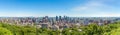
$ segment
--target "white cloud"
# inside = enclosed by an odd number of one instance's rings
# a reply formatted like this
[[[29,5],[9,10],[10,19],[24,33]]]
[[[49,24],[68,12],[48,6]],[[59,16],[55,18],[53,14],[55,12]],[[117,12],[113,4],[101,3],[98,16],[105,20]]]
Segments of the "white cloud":
[[[75,7],[71,10],[73,11],[82,13],[85,12],[89,12],[85,14],[80,14],[80,16],[98,16],[105,17],[105,16],[107,17],[112,16],[110,17],[115,16],[113,17],[117,16],[115,17],[120,16],[120,14],[118,13],[113,12],[117,10],[116,9],[114,6],[112,6],[105,3],[112,3],[116,1],[112,0],[92,0],[87,2],[84,4],[85,5]],[[120,11],[119,9],[118,11]],[[91,13],[90,14],[90,12],[91,12]],[[88,15],[88,13],[89,13],[89,14]]]

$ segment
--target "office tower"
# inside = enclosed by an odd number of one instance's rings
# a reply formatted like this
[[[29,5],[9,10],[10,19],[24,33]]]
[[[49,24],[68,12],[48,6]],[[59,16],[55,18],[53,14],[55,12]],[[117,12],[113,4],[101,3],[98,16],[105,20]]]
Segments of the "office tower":
[[[62,17],[60,15],[59,18],[60,22],[62,19]]]
[[[56,17],[56,21],[58,21],[59,20],[57,15]]]

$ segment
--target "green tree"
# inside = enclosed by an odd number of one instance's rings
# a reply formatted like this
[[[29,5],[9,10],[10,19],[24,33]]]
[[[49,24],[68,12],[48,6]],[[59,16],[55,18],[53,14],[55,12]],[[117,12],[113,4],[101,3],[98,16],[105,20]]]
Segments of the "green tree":
[[[0,27],[0,35],[14,35],[11,33],[12,32],[8,30],[8,29]]]

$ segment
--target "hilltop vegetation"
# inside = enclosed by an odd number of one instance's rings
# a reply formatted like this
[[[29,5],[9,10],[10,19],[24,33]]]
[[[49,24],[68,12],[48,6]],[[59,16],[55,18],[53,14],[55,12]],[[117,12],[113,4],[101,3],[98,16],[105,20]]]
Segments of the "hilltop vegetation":
[[[82,26],[78,28],[78,27],[71,28],[67,28],[61,31],[59,30],[54,30],[42,28],[38,28],[29,26],[22,26],[12,25],[4,23],[0,23],[0,35],[118,35],[120,32],[120,22],[114,22],[116,23],[107,24],[109,25],[104,25],[100,26],[96,24],[91,24],[87,26]]]

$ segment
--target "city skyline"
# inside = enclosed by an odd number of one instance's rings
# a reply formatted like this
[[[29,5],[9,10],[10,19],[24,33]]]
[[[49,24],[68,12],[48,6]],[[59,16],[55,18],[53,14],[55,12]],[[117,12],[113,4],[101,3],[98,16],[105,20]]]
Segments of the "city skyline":
[[[31,17],[29,16],[35,17],[39,17],[48,16],[52,17],[59,16],[64,16],[64,15],[72,17],[120,17],[119,10],[120,12],[119,8],[120,10],[120,2],[119,2],[120,0],[0,0],[0,17]]]

